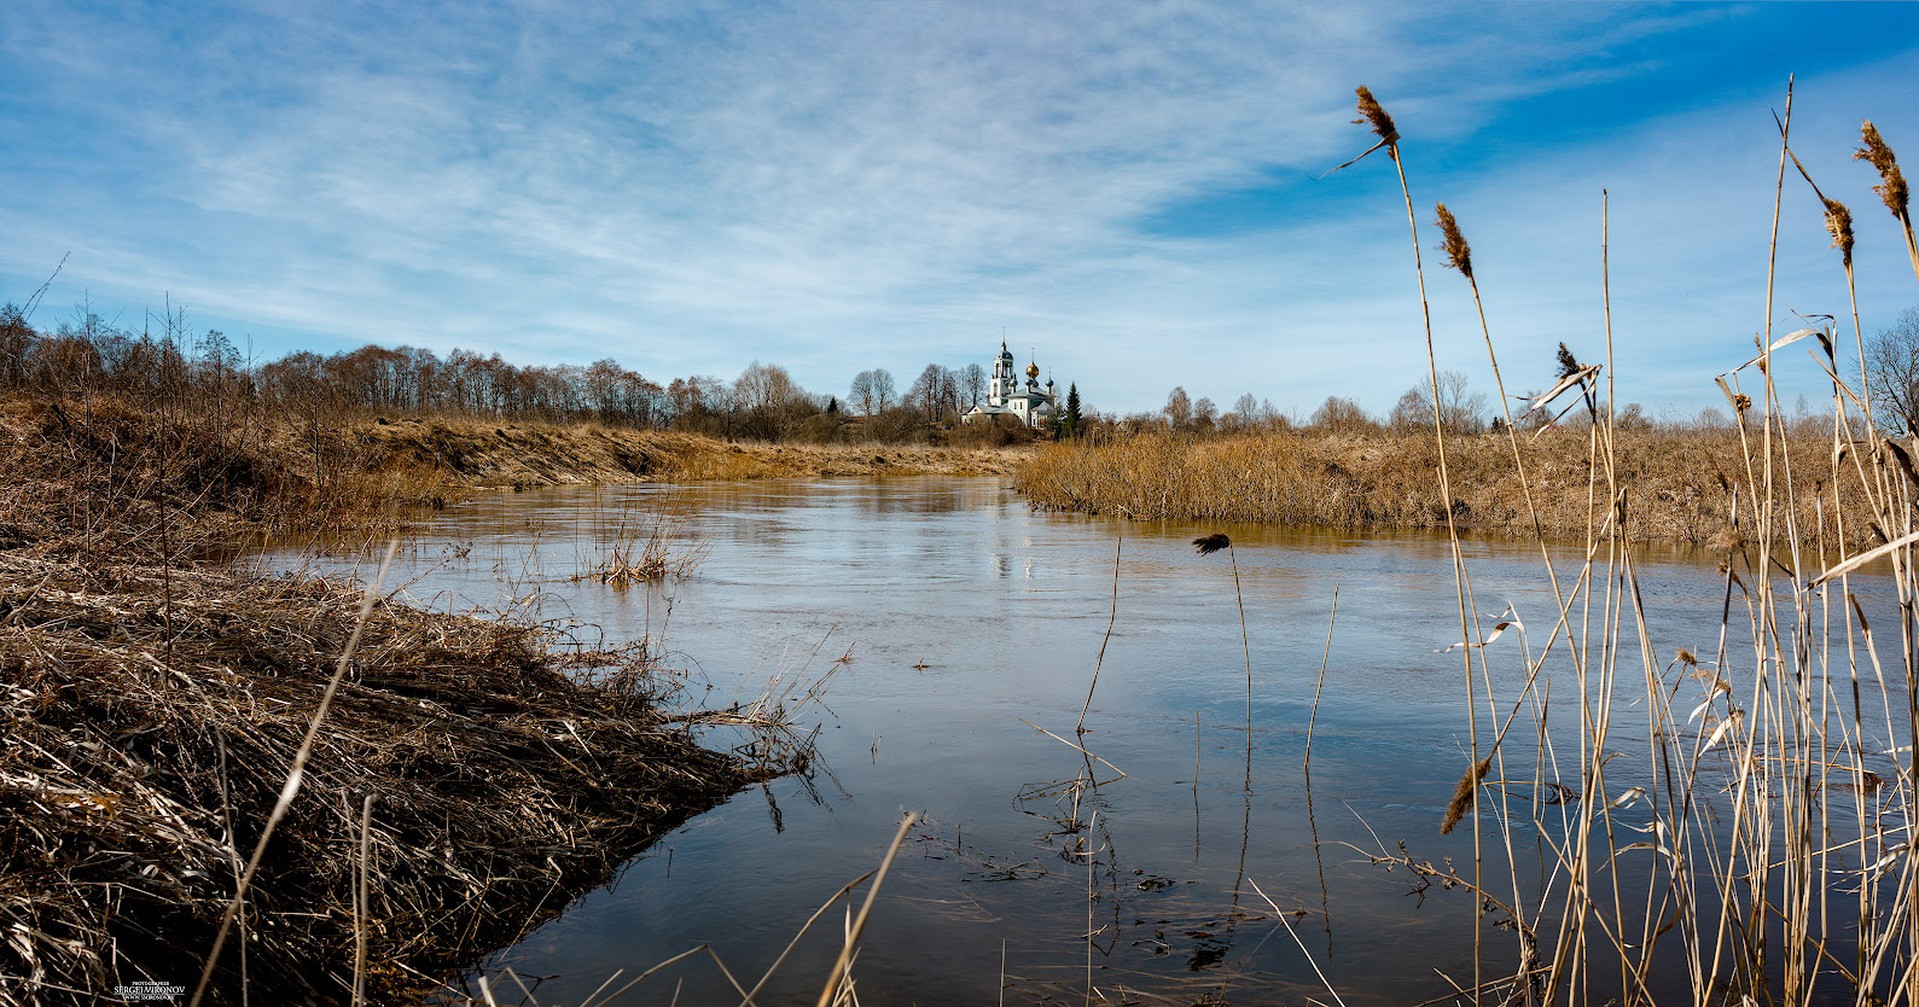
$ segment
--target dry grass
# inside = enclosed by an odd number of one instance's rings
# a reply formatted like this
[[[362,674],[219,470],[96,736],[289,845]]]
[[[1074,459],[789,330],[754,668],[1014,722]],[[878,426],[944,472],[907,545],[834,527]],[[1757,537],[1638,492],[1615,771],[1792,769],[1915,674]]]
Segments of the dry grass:
[[[1007,474],[1024,458],[1028,448],[776,444],[724,441],[699,435],[580,424],[485,423],[468,420],[396,420],[358,424],[349,435],[358,450],[375,459],[374,467],[394,466],[435,473],[448,485],[532,487],[557,484],[655,482],[810,477]]]
[[[95,1002],[139,978],[192,986],[233,886],[238,863],[251,848],[353,623],[360,592],[336,583],[254,579],[212,570],[172,570],[169,612],[157,569],[136,567],[105,576],[83,564],[0,553],[0,661],[9,744],[0,758],[1,927],[18,936],[0,949],[0,1003]],[[594,884],[650,839],[769,771],[700,749],[682,729],[666,727],[647,693],[585,686],[545,663],[545,641],[532,629],[377,605],[304,775],[304,786],[250,890],[244,952],[225,956],[216,990],[235,1003],[244,977],[256,996],[346,998],[354,945],[353,864],[363,797],[377,795],[370,828],[369,973],[376,1000],[385,1001],[508,941]],[[621,681],[659,687],[659,677],[627,675]]]
[[[1201,438],[1154,432],[1102,443],[1071,441],[1042,445],[1016,475],[1015,486],[1036,507],[1154,520],[1228,521],[1364,529],[1445,529],[1449,512],[1462,531],[1531,537],[1534,531],[1508,443],[1500,433],[1447,438],[1447,451],[1455,497],[1449,508],[1436,487],[1438,456],[1431,434],[1360,433],[1334,434],[1288,431]],[[1707,545],[1726,531],[1734,489],[1747,483],[1747,458],[1760,450],[1727,431],[1640,430],[1616,432],[1618,479],[1630,502],[1627,539]],[[1577,542],[1606,520],[1609,509],[1603,486],[1592,503],[1587,431],[1557,428],[1519,441],[1544,532],[1556,540]],[[1833,492],[1829,481],[1808,480],[1796,485],[1791,507],[1802,526],[1816,526],[1821,496]],[[1864,496],[1852,482],[1839,487],[1856,542],[1870,535]],[[1830,435],[1793,437],[1788,444],[1796,457],[1820,458],[1831,454]]]
[[[0,496],[0,521],[23,546],[38,543],[106,563],[189,558],[226,550],[244,538],[321,527],[393,528],[410,507],[431,502],[445,488],[432,474],[397,459],[373,459],[351,470],[330,470],[317,480],[308,473],[303,453],[236,437],[214,428],[176,422],[108,396],[85,401],[24,396],[0,400],[0,463],[10,475],[10,489]]]
[[[234,935],[212,978],[211,1002],[351,1001],[357,960],[373,1003],[416,998],[440,978],[562,908],[653,838],[749,782],[806,764],[807,747],[763,716],[669,714],[662,702],[675,686],[641,650],[598,654],[562,669],[547,653],[555,640],[540,627],[433,614],[380,601],[361,619],[361,590],[337,582],[249,576],[217,564],[236,538],[323,523],[388,523],[435,481],[402,455],[368,452],[364,471],[302,472],[301,456],[100,400],[21,400],[0,408],[0,460],[11,476],[0,502],[0,690],[7,742],[0,754],[0,1006],[115,1000],[115,988],[147,979],[193,989],[254,846],[282,795],[293,795],[245,895]],[[696,733],[710,723],[762,732],[743,758],[701,749]],[[336,666],[346,674],[309,749],[301,748]]]

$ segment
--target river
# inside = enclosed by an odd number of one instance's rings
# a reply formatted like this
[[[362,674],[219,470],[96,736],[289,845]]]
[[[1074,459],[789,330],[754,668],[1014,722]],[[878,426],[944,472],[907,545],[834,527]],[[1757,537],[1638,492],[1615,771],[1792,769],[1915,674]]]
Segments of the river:
[[[689,699],[714,707],[826,679],[821,699],[794,712],[819,731],[820,771],[742,793],[682,828],[484,968],[496,991],[513,969],[550,1005],[579,1003],[621,969],[613,988],[675,954],[706,944],[742,986],[752,987],[816,909],[878,862],[904,813],[919,815],[877,901],[854,971],[863,1003],[1084,1002],[1090,986],[1109,1001],[1279,1003],[1338,993],[1348,1003],[1415,1003],[1473,982],[1474,898],[1365,854],[1406,855],[1472,876],[1472,826],[1438,833],[1456,783],[1472,762],[1460,621],[1450,547],[1444,538],[1130,522],[1033,512],[998,479],[932,478],[553,489],[477,498],[425,523],[391,576],[422,606],[535,614],[588,641],[651,638],[686,675]],[[1464,549],[1484,632],[1518,620],[1486,647],[1498,701],[1474,707],[1483,746],[1523,694],[1523,647],[1538,657],[1557,613],[1538,547],[1467,540]],[[1726,584],[1707,559],[1677,553],[1639,557],[1639,585],[1661,681],[1687,686],[1674,649],[1713,654]],[[602,559],[610,536],[658,521],[680,555],[704,551],[690,577],[622,590],[576,577]],[[789,1004],[817,996],[846,920],[835,907],[777,970],[757,1002]],[[739,1002],[724,971],[703,952],[650,977],[622,1002]],[[1577,784],[1577,678],[1552,660],[1532,695],[1546,698],[1566,781]],[[1532,702],[1517,720],[1507,792],[1537,797]],[[1621,703],[1612,732],[1622,748],[1645,753],[1645,714]],[[1483,922],[1488,978],[1513,964],[1512,936]],[[1190,540],[1218,530],[1232,536],[1232,550],[1198,556]],[[1630,628],[1620,675],[1643,678]],[[1082,742],[1094,760],[1070,745],[1098,667]],[[1649,782],[1622,761],[1608,789]],[[1555,552],[1568,591],[1580,557]],[[1536,875],[1541,835],[1519,829]],[[1575,619],[1600,620],[1602,595]],[[1302,771],[1311,718],[1311,774]]]

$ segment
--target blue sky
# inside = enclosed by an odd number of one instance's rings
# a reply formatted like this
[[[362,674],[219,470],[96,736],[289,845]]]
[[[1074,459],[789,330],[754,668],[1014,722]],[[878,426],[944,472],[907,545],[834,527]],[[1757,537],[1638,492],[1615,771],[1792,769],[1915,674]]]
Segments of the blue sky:
[[[1609,191],[1612,316],[1618,397],[1676,417],[1721,402],[1711,377],[1745,359],[1765,318],[1768,247],[1786,78],[1796,72],[1793,147],[1828,194],[1851,205],[1857,225],[1861,316],[1868,335],[1919,301],[1919,288],[1869,166],[1847,159],[1869,117],[1919,175],[1919,4],[939,3],[680,4],[588,3],[90,3],[16,0],[1,6],[0,300],[22,301],[71,253],[33,321],[51,327],[83,304],[132,328],[169,301],[263,357],[376,343],[497,352],[517,362],[588,362],[609,355],[659,381],[698,372],[730,379],[754,359],[784,364],[809,391],[842,394],[856,371],[885,366],[904,384],[927,363],[987,363],[1001,336],[1105,411],[1156,409],[1174,384],[1226,406],[1246,391],[1303,416],[1332,394],[1382,412],[1426,371],[1417,286],[1398,182],[1383,155],[1328,175],[1372,140],[1353,118],[1353,85],[1367,84],[1398,121],[1426,255],[1439,362],[1491,390],[1485,351],[1462,280],[1437,267],[1432,202],[1444,199],[1465,228],[1511,390],[1545,386],[1559,340],[1591,360],[1606,354],[1600,262],[1601,190]],[[1772,324],[1797,328],[1791,312],[1847,314],[1843,277],[1811,195],[1795,177],[1786,188]],[[1784,394],[1824,398],[1823,380],[1798,350],[1778,371]]]

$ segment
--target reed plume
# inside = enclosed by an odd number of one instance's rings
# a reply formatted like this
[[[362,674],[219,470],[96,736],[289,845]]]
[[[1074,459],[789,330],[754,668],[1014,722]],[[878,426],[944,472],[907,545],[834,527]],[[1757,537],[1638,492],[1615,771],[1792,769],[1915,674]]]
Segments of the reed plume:
[[[1449,834],[1474,804],[1478,785],[1489,772],[1492,759],[1490,755],[1478,761],[1458,782],[1455,792],[1442,821],[1440,831],[1442,835]]]
[[[1825,207],[1825,224],[1833,239],[1832,246],[1841,250],[1844,265],[1850,270],[1855,240],[1850,211],[1844,204],[1832,199],[1823,199]]]
[[[1869,161],[1881,175],[1882,183],[1874,188],[1895,217],[1909,226],[1909,190],[1894,154],[1871,120],[1864,120],[1861,128],[1862,148],[1854,152],[1854,159]]]
[[[1844,266],[1850,271],[1854,241],[1850,210],[1839,201],[1828,198],[1814,181],[1804,165],[1788,147],[1786,153],[1799,173],[1820,201],[1823,207],[1825,225],[1833,240],[1832,246],[1841,249]],[[1888,148],[1884,153],[1889,160],[1892,154]],[[1879,140],[1879,147],[1884,148],[1883,140]],[[1878,135],[1875,129],[1872,135],[1877,140]],[[1895,163],[1892,170],[1897,171]],[[1863,152],[1854,154],[1859,157]]]
[[[1358,110],[1362,118],[1351,120],[1356,124],[1368,124],[1383,143],[1390,145],[1396,143],[1399,137],[1394,121],[1378,102],[1368,88],[1362,85],[1356,88]]]
[[[1364,85],[1356,88],[1357,107],[1361,117],[1351,121],[1357,124],[1368,124],[1379,139],[1374,145],[1350,160],[1331,170],[1337,171],[1351,166],[1384,146],[1393,160],[1398,161],[1396,146],[1399,136],[1393,120]]]
[[[1557,371],[1556,378],[1562,379],[1572,376],[1583,368],[1564,341],[1559,343],[1556,355]]]
[[[1897,163],[1896,157],[1871,120],[1863,120],[1861,129],[1862,147],[1854,152],[1854,159],[1869,161],[1880,174],[1883,183],[1873,187],[1902,228],[1915,276],[1919,276],[1919,240],[1916,240],[1909,210],[1909,188]]]
[[[1442,201],[1436,204],[1437,224],[1444,236],[1444,242],[1441,248],[1446,257],[1444,265],[1457,270],[1470,281],[1474,279],[1471,258],[1471,251],[1453,215]]]

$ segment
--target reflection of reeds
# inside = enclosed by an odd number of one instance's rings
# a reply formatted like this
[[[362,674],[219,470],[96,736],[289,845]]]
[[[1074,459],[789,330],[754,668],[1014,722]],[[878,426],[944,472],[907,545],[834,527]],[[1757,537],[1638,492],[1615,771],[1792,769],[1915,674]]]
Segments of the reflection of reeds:
[[[1097,684],[1107,647],[1110,642],[1116,618],[1120,555],[1123,544],[1123,537],[1115,539],[1115,556],[1113,585],[1109,613],[1109,621],[1097,656],[1086,699],[1075,731],[1082,736],[1086,733],[1085,722]]]
[[[818,1007],[857,1007],[858,1001],[851,969],[881,887],[918,816],[911,813],[904,815],[877,868],[844,884],[812,913],[752,987],[745,987],[710,943],[703,943],[662,960],[615,987],[626,971],[618,969],[580,1003],[580,1007],[607,1007],[644,982],[678,964],[705,955],[744,1005],[753,1005],[812,928],[837,905],[847,913],[839,949],[817,1001]],[[513,969],[502,969],[498,977],[513,982],[520,995],[513,1003],[539,1007],[539,1000]],[[494,977],[480,976],[477,981],[484,1005],[498,1007],[503,1001],[493,993]],[[855,890],[864,883],[869,886],[856,914],[850,900]]]

